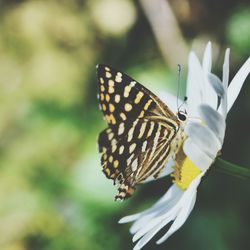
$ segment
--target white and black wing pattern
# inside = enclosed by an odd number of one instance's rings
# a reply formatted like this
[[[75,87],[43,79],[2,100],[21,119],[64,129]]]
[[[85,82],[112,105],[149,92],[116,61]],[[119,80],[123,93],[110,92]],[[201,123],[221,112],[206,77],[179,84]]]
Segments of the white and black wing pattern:
[[[170,143],[175,137],[179,129],[180,123],[176,116],[159,98],[146,88],[136,81],[125,74],[111,68],[105,65],[98,65],[97,69],[97,73],[99,89],[99,99],[100,107],[108,124],[108,128],[101,132],[98,139],[99,149],[101,156],[101,163],[106,177],[114,180],[114,183],[118,184],[118,195],[114,198],[123,200],[129,197],[133,192],[135,185],[143,181],[150,176],[156,177],[165,165],[171,150]]]

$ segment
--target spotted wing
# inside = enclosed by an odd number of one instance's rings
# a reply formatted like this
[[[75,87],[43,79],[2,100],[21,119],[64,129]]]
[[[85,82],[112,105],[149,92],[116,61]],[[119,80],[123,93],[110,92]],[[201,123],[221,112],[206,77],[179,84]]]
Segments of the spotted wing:
[[[109,126],[107,129],[100,133],[98,141],[103,171],[108,178],[112,179],[119,185],[118,189],[119,193],[116,198],[124,199],[128,197],[132,194],[134,186],[144,180],[149,176],[157,176],[167,161],[170,150],[170,143],[176,134],[179,127],[179,122],[177,118],[161,100],[146,88],[128,76],[109,67],[104,65],[99,65],[97,71],[99,86],[99,97],[100,107]]]

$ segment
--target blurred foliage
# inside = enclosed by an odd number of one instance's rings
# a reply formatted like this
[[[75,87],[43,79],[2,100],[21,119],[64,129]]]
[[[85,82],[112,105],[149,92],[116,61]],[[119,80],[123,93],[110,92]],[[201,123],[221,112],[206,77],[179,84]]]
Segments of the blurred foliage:
[[[234,14],[230,19],[228,25],[227,34],[228,32],[228,39],[232,45],[232,49],[236,49],[242,56],[248,56],[250,49],[250,42],[249,44],[250,38],[250,28],[249,30],[250,24],[250,8],[244,8],[234,13]]]
[[[126,0],[117,1],[113,0],[72,0],[30,1],[0,1],[0,184],[0,250],[69,250],[132,249],[132,244],[128,230],[129,225],[118,225],[117,221],[121,216],[138,211],[147,207],[161,195],[171,183],[169,179],[165,179],[139,187],[133,198],[122,204],[112,202],[115,190],[110,181],[106,180],[102,173],[96,146],[97,133],[106,127],[97,106],[96,94],[95,65],[99,62],[104,62],[131,74],[155,92],[167,89],[175,93],[176,72],[171,72],[163,62],[147,20],[137,2]],[[249,249],[249,186],[240,180],[211,171],[200,187],[198,203],[190,218],[182,229],[161,246],[157,246],[151,243],[145,249],[231,249]],[[214,47],[218,50],[217,58],[222,59],[222,52],[225,46],[232,46],[232,75],[249,55],[250,26],[250,5],[242,5],[245,1],[230,2],[230,10],[226,11],[227,15],[217,15],[217,20],[226,31],[222,32],[216,28],[213,33],[204,23],[204,29],[199,29],[201,12],[211,17],[217,10],[216,6],[208,1],[178,1],[180,8],[173,4],[177,20],[179,20],[188,43],[204,42],[204,37],[214,37]],[[227,134],[223,155],[228,159],[245,165],[249,164],[249,119],[250,103],[248,97],[250,91],[249,84],[245,84],[241,95],[229,117]],[[185,12],[187,4],[192,7],[190,12],[193,16]],[[226,10],[228,1],[221,2]]]

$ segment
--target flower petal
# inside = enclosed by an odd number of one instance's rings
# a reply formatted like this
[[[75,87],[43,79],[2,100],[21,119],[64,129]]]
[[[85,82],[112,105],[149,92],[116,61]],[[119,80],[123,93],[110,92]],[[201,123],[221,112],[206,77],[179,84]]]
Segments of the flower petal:
[[[166,92],[162,92],[159,94],[159,98],[169,107],[172,112],[177,113],[177,97],[170,93]],[[178,100],[178,103],[182,103],[184,101]]]
[[[184,152],[195,165],[202,171],[206,171],[210,166],[213,162],[214,159],[209,157],[209,156],[202,151],[189,137],[188,139],[186,139],[183,145],[183,150]]]
[[[146,244],[165,226],[171,221],[175,219],[176,215],[175,213],[172,217],[168,217],[168,218],[163,220],[159,220],[157,225],[145,234],[142,238],[136,245],[133,250],[138,250],[140,249]],[[179,211],[175,211],[176,214]]]
[[[187,98],[188,96],[187,103],[188,113],[193,115],[191,116],[198,116],[198,111],[197,107],[202,103],[202,90],[204,87],[203,81],[204,83],[203,71],[199,61],[197,57],[194,52],[191,52],[189,56],[188,70],[187,85]]]
[[[206,124],[217,137],[222,145],[224,140],[225,131],[226,125],[225,120],[222,115],[218,114],[220,113],[218,112],[209,106],[207,105],[200,105],[199,110],[200,116]]]
[[[216,93],[219,97],[223,97],[225,92],[224,87],[220,79],[215,75],[211,73],[208,74],[208,79],[211,85]]]
[[[234,77],[230,84],[228,88],[228,101],[227,112],[229,112],[237,97],[238,96],[241,89],[245,80],[250,72],[250,58],[248,58],[248,59],[243,65]]]
[[[203,59],[202,66],[204,71],[207,72],[211,72],[212,62],[212,48],[210,40],[207,44],[206,48],[205,49]]]
[[[157,245],[163,242],[164,241],[176,231],[184,224],[186,220],[193,208],[195,203],[196,199],[197,188],[204,173],[202,173],[196,177],[192,182],[188,188],[184,193],[179,203],[180,209],[173,223],[167,232],[162,238],[157,241]]]
[[[229,62],[230,50],[231,49],[227,48],[225,54],[223,66],[223,84],[225,89],[227,89],[229,81]]]
[[[221,148],[221,144],[217,137],[215,135],[208,127],[201,124],[192,122],[188,124],[185,130],[185,131],[189,137],[192,141],[194,143],[206,154],[211,158],[215,158],[217,154],[217,153]]]
[[[195,204],[196,198],[196,192],[192,194],[192,197],[189,197],[190,201],[186,205],[180,212],[177,216],[177,218],[176,218],[166,234],[162,237],[155,243],[160,244],[166,240],[184,224],[192,210]]]
[[[224,61],[223,66],[223,84],[225,91],[225,95],[222,97],[220,106],[218,111],[221,113],[224,118],[225,119],[226,119],[227,113],[227,93],[229,77],[229,59],[230,51],[228,48],[225,53]]]
[[[141,213],[138,213],[141,215],[137,218],[139,219],[134,223],[130,229],[130,232],[133,234],[137,232],[141,228],[145,225],[145,219],[147,221],[153,217],[161,211],[162,211],[162,207],[165,211],[167,210],[173,206],[176,202],[181,196],[183,194],[183,190],[182,190],[178,187],[176,185],[172,185],[163,197],[154,205],[150,208]]]
[[[122,224],[125,223],[133,221],[139,218],[143,215],[147,214],[151,212],[159,207],[161,207],[162,204],[167,202],[172,199],[172,198],[177,196],[180,195],[181,191],[176,185],[172,185],[168,190],[154,205],[154,206],[149,209],[148,209],[141,213],[139,213],[132,215],[127,216],[120,219],[118,223]],[[134,233],[133,229],[131,227],[131,233]]]
[[[203,85],[203,102],[211,106],[212,107],[216,108],[217,98],[217,97],[210,83],[207,78],[207,75],[211,73],[212,61],[212,55],[211,46],[211,42],[208,42],[207,46],[206,46],[203,58],[202,68],[203,70],[203,81],[199,83]]]

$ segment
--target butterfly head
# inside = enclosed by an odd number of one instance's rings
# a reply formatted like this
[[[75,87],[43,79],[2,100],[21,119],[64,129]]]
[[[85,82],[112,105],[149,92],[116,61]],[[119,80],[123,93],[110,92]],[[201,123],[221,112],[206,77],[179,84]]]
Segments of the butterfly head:
[[[187,117],[187,113],[186,108],[183,112],[183,110],[180,110],[182,106],[186,103],[187,99],[188,99],[186,95],[184,98],[184,100],[180,106],[176,106],[178,107],[177,110],[178,108],[177,116],[178,120],[182,122],[186,121]]]
[[[186,121],[187,117],[187,113],[186,110],[184,111],[179,110],[177,113],[178,120],[182,122]]]

